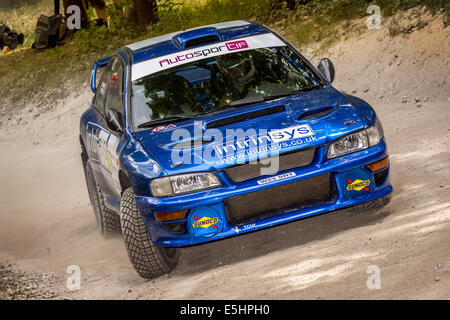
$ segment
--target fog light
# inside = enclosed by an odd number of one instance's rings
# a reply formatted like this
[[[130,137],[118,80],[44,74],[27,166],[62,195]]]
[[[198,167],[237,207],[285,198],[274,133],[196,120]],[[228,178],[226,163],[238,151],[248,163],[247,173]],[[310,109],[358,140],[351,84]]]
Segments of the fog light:
[[[388,156],[383,159],[377,162],[367,165],[366,167],[373,172],[378,171],[388,166],[389,164],[389,158]]]
[[[181,222],[166,222],[162,223],[162,226],[171,233],[180,234],[186,233],[185,224],[183,221]]]
[[[184,219],[186,214],[188,210],[179,210],[181,211],[165,212],[155,212],[155,217],[157,221],[167,221]]]

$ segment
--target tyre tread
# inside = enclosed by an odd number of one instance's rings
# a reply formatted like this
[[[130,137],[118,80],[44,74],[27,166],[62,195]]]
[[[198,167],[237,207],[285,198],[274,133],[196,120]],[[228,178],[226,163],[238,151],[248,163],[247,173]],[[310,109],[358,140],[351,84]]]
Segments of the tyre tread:
[[[132,188],[128,188],[123,193],[121,201],[121,218],[122,234],[129,257],[132,264],[139,275],[144,278],[149,279],[158,277],[169,272],[165,267],[160,258],[155,246],[150,240],[142,218],[135,203],[134,193]]]

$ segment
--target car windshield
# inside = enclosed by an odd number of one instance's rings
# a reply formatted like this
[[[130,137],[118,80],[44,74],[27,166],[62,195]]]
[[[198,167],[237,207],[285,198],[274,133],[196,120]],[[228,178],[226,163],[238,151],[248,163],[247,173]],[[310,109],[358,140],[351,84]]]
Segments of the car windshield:
[[[132,97],[131,101],[132,115],[132,121],[136,127],[143,126],[154,121],[156,123],[165,118],[179,116],[179,119],[205,114],[219,108],[223,108],[239,100],[250,101],[252,97],[270,98],[272,96],[282,96],[311,89],[324,85],[323,81],[313,72],[303,60],[288,47],[263,48],[239,52],[208,58],[157,72],[136,80],[132,84]]]

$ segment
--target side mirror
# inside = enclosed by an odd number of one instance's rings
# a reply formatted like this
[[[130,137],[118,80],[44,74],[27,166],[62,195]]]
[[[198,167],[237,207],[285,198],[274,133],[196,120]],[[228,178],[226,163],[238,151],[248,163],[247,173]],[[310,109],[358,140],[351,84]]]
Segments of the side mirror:
[[[327,58],[322,58],[319,63],[318,68],[320,71],[331,84],[334,80],[335,76],[335,69],[333,64],[331,60]]]
[[[107,107],[106,112],[105,119],[107,124],[110,129],[116,132],[123,132],[122,116],[121,115],[118,111]]]

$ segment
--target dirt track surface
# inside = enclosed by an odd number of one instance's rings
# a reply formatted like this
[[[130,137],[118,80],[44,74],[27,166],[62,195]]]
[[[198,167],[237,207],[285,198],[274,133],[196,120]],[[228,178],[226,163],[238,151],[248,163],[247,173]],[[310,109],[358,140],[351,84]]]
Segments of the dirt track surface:
[[[104,240],[98,233],[88,198],[79,154],[78,131],[79,116],[88,106],[91,96],[86,85],[47,112],[41,113],[31,106],[18,114],[2,115],[0,129],[0,168],[0,264],[29,273],[39,273],[46,279],[51,275],[52,298],[98,299],[249,299],[324,299],[328,298],[361,299],[401,298],[416,299],[450,299],[450,47],[449,28],[443,29],[439,21],[434,19],[425,28],[404,37],[388,38],[383,30],[370,32],[341,42],[329,51],[337,71],[335,87],[366,99],[376,110],[384,125],[391,161],[391,179],[395,189],[391,204],[371,214],[359,214],[343,210],[213,243],[182,249],[179,266],[169,275],[150,281],[141,280],[130,265],[121,237]],[[80,291],[71,292],[66,289],[66,270],[69,265],[81,266],[82,280]],[[366,283],[368,278],[367,267],[377,265],[381,271],[381,290],[368,290]]]

